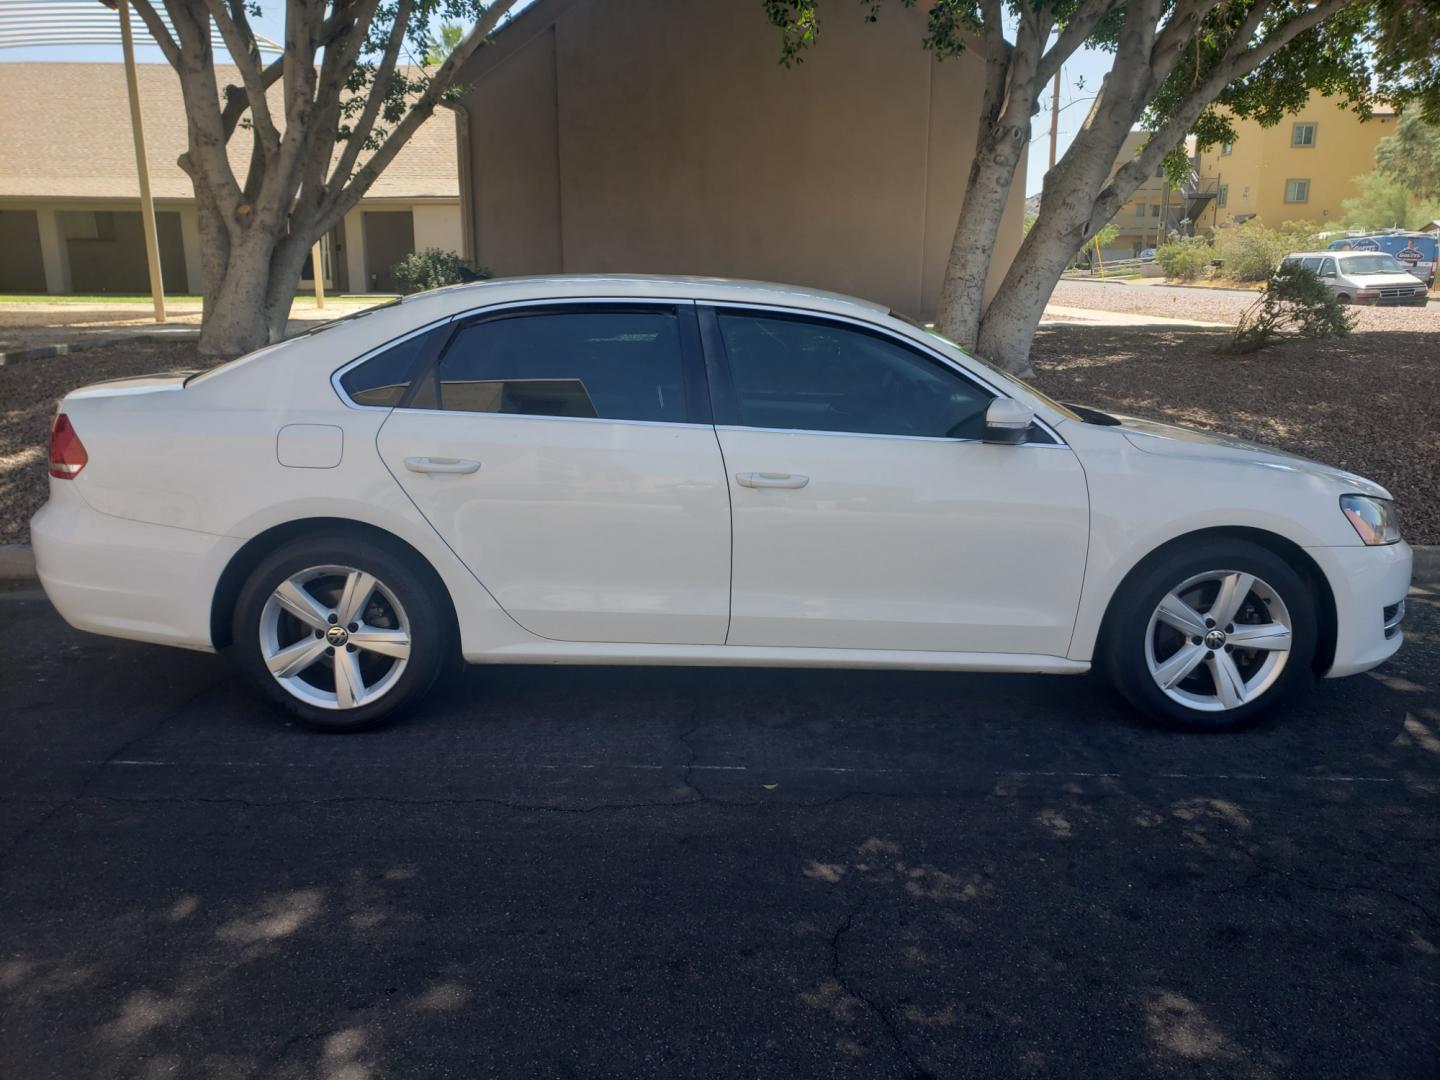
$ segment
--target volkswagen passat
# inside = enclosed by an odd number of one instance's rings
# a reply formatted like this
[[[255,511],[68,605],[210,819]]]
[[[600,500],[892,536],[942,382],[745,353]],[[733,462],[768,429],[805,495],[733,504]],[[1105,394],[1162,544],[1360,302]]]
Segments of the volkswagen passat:
[[[472,663],[696,664],[873,667],[1078,674],[1100,665],[1132,704],[1159,721],[1197,730],[1240,727],[1315,675],[1344,676],[1374,667],[1396,651],[1411,565],[1388,491],[1364,478],[1258,446],[1057,403],[873,303],[784,286],[700,279],[579,277],[499,281],[433,291],[357,315],[202,373],[133,379],[80,389],[63,399],[51,433],[51,497],[31,525],[39,577],[61,615],[83,630],[203,650],[229,646],[260,694],[309,725],[335,731],[371,727],[421,699],[456,652]]]

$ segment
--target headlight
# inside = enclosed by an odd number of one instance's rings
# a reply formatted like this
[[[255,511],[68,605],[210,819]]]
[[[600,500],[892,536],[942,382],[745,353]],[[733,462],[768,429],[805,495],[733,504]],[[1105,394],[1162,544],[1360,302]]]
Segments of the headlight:
[[[1352,494],[1340,496],[1341,509],[1366,545],[1385,545],[1400,541],[1400,531],[1398,511],[1392,501]]]

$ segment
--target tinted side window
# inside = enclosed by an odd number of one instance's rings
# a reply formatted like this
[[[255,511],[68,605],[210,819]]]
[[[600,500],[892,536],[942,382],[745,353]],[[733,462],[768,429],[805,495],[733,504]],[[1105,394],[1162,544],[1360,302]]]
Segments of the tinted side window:
[[[736,312],[719,312],[718,320],[731,368],[741,425],[764,428],[935,437],[980,438],[990,395],[950,369],[886,337],[815,320]]]
[[[357,405],[392,407],[398,404],[408,386],[417,363],[433,344],[435,331],[418,334],[386,349],[344,374],[339,381],[345,392]]]
[[[438,366],[439,408],[450,410],[548,416],[676,422],[686,422],[681,342],[677,318],[671,310],[594,310],[505,316],[470,325],[458,331]]]
[[[1322,259],[1315,257],[1301,259],[1302,266],[1307,270],[1318,273]]]

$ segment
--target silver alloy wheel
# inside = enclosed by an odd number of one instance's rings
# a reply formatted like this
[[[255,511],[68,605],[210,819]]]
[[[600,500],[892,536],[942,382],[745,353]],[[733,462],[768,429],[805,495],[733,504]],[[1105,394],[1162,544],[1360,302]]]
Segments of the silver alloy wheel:
[[[404,609],[388,587],[367,572],[349,567],[327,565],[307,568],[283,580],[266,601],[259,622],[259,643],[263,660],[277,682],[298,700],[323,709],[348,710],[375,702],[393,687],[407,666],[411,647],[410,625]]]
[[[1293,639],[1291,615],[1276,590],[1253,574],[1232,570],[1215,570],[1191,577],[1163,596],[1150,620],[1145,640],[1146,664],[1157,686],[1171,699],[1193,710],[1215,712],[1231,710],[1259,698],[1277,681],[1287,662]]]

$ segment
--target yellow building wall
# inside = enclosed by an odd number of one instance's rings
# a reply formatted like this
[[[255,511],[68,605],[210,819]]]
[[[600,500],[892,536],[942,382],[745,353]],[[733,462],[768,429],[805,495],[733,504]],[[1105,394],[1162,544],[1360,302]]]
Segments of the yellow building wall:
[[[1227,189],[1226,207],[1215,207],[1213,220],[1208,212],[1201,226],[1231,224],[1237,217],[1256,216],[1266,225],[1274,228],[1288,221],[1307,221],[1322,226],[1338,224],[1343,218],[1343,202],[1360,195],[1354,177],[1373,171],[1378,140],[1394,132],[1397,118],[1394,114],[1378,114],[1364,121],[1337,101],[1314,95],[1303,109],[1268,130],[1249,120],[1237,122],[1237,137],[1228,155],[1218,146],[1201,153],[1198,170],[1202,178],[1214,178]],[[1308,201],[1291,204],[1284,200],[1288,180],[1309,180]],[[1314,123],[1317,128],[1313,147],[1293,146],[1295,124]]]

